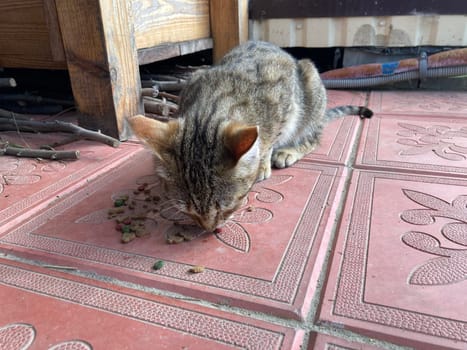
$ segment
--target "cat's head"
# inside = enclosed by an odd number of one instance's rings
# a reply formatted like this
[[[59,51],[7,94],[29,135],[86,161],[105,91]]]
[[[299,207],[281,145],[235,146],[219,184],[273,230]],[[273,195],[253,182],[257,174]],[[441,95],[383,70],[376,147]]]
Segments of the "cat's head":
[[[163,122],[139,115],[129,119],[130,124],[136,136],[148,146],[160,161],[161,165],[158,172],[164,182],[167,194],[180,210],[191,217],[198,225],[208,231],[213,231],[224,223],[242,204],[256,180],[260,162],[259,139],[257,126],[250,126],[232,121],[226,121],[220,124],[218,128],[206,131],[204,135],[200,135],[194,130],[192,125],[185,125],[188,121],[181,119]]]

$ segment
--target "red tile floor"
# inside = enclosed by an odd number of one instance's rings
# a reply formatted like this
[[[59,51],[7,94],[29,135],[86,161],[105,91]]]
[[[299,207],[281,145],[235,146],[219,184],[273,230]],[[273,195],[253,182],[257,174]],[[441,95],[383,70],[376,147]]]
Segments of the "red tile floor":
[[[274,171],[271,178],[254,186],[247,200],[220,233],[208,234],[177,225],[184,219],[159,197],[160,189],[149,152],[134,141],[126,142],[116,149],[89,141],[80,141],[67,146],[81,151],[80,161],[55,162],[0,157],[0,349],[9,349],[293,349],[467,349],[467,93],[439,92],[365,92],[329,91],[331,105],[367,103],[375,112],[373,119],[361,121],[355,116],[337,120],[326,128],[321,147],[291,168]],[[108,218],[115,200],[128,195],[126,210],[144,214],[145,234],[124,245],[113,218]],[[46,139],[32,135],[4,133],[1,138],[29,144],[39,144]],[[206,267],[202,273],[188,272],[194,264]],[[180,244],[168,244],[166,239],[183,239]],[[155,261],[165,262],[161,269],[153,269]]]

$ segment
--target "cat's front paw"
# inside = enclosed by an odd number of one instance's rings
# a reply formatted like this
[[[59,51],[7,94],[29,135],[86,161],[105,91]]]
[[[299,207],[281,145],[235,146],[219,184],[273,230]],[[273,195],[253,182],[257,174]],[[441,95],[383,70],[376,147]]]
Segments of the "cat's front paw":
[[[275,152],[274,152],[272,156],[272,164],[277,168],[285,168],[291,166],[303,157],[303,154],[292,150],[279,150]]]
[[[261,165],[258,172],[257,180],[256,180],[257,182],[262,181],[270,177],[271,175],[271,167],[269,161],[268,164],[261,164]]]

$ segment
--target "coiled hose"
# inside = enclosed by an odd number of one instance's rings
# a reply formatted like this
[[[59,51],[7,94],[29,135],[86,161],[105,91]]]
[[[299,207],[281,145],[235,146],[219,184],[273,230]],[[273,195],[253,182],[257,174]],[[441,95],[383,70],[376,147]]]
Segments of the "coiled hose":
[[[321,74],[321,78],[326,88],[358,88],[371,87],[388,83],[405,81],[414,79],[418,79],[422,80],[430,78],[449,77],[456,76],[467,75],[467,48],[450,50],[434,54],[428,57],[423,51],[419,58],[414,58],[393,62],[373,64],[368,64],[343,68],[330,71]]]

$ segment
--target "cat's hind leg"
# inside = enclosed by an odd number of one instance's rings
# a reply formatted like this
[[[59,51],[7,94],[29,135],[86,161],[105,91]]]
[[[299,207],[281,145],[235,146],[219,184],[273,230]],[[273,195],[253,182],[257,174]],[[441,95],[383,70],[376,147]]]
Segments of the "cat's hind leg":
[[[284,168],[288,167],[292,165],[301,159],[306,155],[315,149],[319,144],[318,137],[311,138],[311,137],[304,140],[297,145],[291,146],[280,147],[273,150],[271,161],[273,166],[277,168]]]

